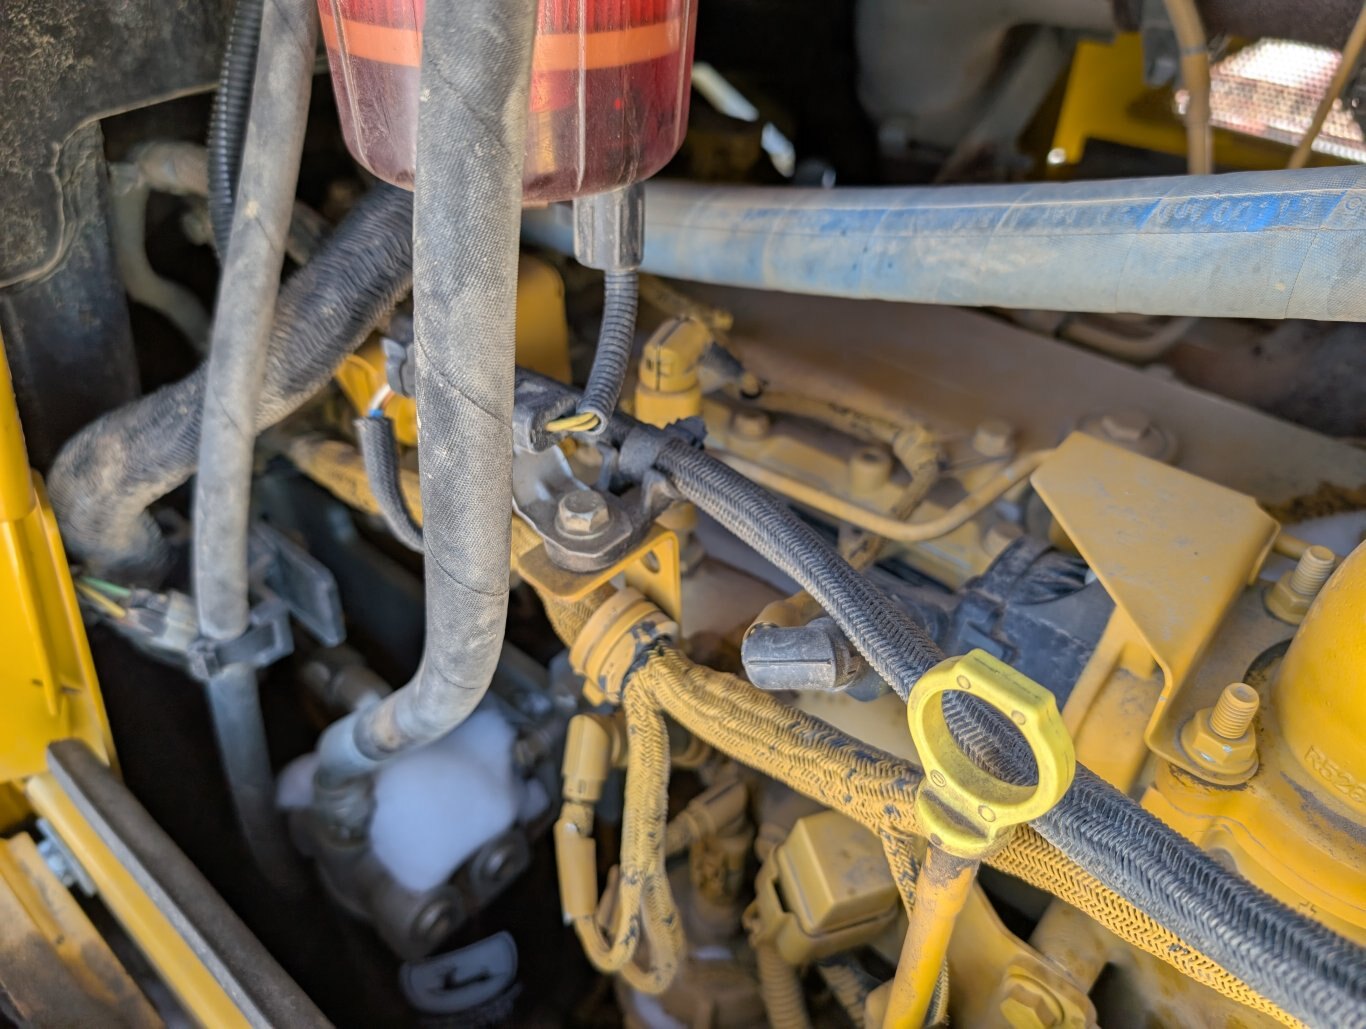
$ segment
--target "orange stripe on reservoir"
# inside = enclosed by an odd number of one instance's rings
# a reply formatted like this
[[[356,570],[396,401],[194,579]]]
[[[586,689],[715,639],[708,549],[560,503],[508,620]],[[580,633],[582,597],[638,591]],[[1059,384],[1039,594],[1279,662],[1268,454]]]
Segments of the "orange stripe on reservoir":
[[[661,22],[619,30],[585,34],[569,33],[538,35],[533,53],[533,72],[549,72],[616,67],[653,60],[676,53],[681,45],[681,19],[675,18]],[[343,50],[350,57],[415,68],[420,66],[421,34],[411,29],[401,29],[350,19],[323,18],[322,25],[324,40],[330,50]]]

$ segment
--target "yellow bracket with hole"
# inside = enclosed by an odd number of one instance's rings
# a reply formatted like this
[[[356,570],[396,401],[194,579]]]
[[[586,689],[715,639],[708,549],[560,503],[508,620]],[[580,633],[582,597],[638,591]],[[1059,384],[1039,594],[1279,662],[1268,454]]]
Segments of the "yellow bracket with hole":
[[[656,525],[639,542],[610,567],[591,573],[570,572],[553,563],[542,545],[538,545],[518,560],[518,573],[537,590],[568,603],[577,602],[619,575],[624,576],[627,585],[637,590],[673,620],[678,620],[681,612],[681,582],[680,549],[678,537],[672,530]]]
[[[926,775],[916,799],[917,819],[933,845],[951,854],[971,860],[979,859],[1003,842],[1015,826],[1029,822],[1050,810],[1070,787],[1076,768],[1076,754],[1051,692],[983,650],[942,662],[919,679],[908,703],[908,724]],[[951,734],[943,712],[944,694],[957,691],[973,695],[1008,718],[1029,745],[1038,769],[1038,782],[1031,787],[1006,783],[978,767],[961,749]]]
[[[1033,475],[1031,482],[1061,528],[1117,605],[1111,626],[1153,657],[1162,671],[1164,683],[1144,735],[1149,749],[1198,775],[1179,742],[1180,727],[1200,708],[1213,702],[1184,689],[1237,598],[1257,575],[1278,534],[1279,526],[1252,498],[1167,465],[1079,433],[1073,433]]]
[[[12,817],[22,811],[14,787],[19,781],[46,769],[46,748],[50,742],[69,737],[81,738],[108,762],[113,759],[113,746],[71,577],[53,514],[38,476],[30,469],[7,362],[0,350],[0,656],[0,793],[0,813]]]

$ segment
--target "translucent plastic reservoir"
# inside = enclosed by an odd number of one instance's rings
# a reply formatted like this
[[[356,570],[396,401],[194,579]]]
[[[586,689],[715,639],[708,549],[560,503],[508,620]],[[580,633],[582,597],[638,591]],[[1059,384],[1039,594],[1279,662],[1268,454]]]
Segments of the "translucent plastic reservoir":
[[[664,166],[681,145],[687,122],[696,0],[540,0],[533,58],[524,179],[525,202],[564,200],[616,188],[652,175]],[[344,134],[351,153],[374,174],[394,184],[411,188],[415,167],[421,27],[426,0],[318,0]]]

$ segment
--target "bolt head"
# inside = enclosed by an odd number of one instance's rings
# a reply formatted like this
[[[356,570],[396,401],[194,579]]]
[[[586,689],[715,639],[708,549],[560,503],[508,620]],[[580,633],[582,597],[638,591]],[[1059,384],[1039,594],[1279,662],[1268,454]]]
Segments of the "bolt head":
[[[767,435],[771,425],[771,420],[765,412],[752,409],[745,409],[735,412],[732,423],[732,428],[736,435],[749,439],[761,439]]]
[[[595,535],[605,529],[610,521],[610,512],[604,498],[594,490],[583,489],[573,491],[562,496],[558,502],[556,520],[557,527],[567,535],[584,537]]]
[[[1135,410],[1124,410],[1105,414],[1101,420],[1102,431],[1113,440],[1122,443],[1138,443],[1152,428],[1151,419],[1145,413]]]
[[[1015,433],[1014,427],[1003,420],[992,419],[981,423],[975,428],[972,443],[973,449],[984,457],[997,458],[1008,456],[1012,452]]]
[[[1004,1020],[1015,1029],[1048,1029],[1063,1024],[1064,1013],[1061,1004],[1043,984],[1022,975],[1012,974],[1006,978],[1001,998],[999,1009]]]
[[[428,944],[439,943],[454,927],[451,906],[447,900],[439,897],[426,905],[418,914],[413,925],[414,934],[420,940]]]

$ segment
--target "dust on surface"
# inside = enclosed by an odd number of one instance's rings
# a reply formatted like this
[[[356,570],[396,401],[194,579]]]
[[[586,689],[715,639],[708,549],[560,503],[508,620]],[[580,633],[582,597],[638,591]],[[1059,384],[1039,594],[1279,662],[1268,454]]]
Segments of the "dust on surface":
[[[1341,513],[1366,509],[1366,484],[1354,487],[1348,487],[1324,481],[1314,492],[1296,497],[1280,504],[1266,505],[1266,512],[1283,524],[1291,524]]]

